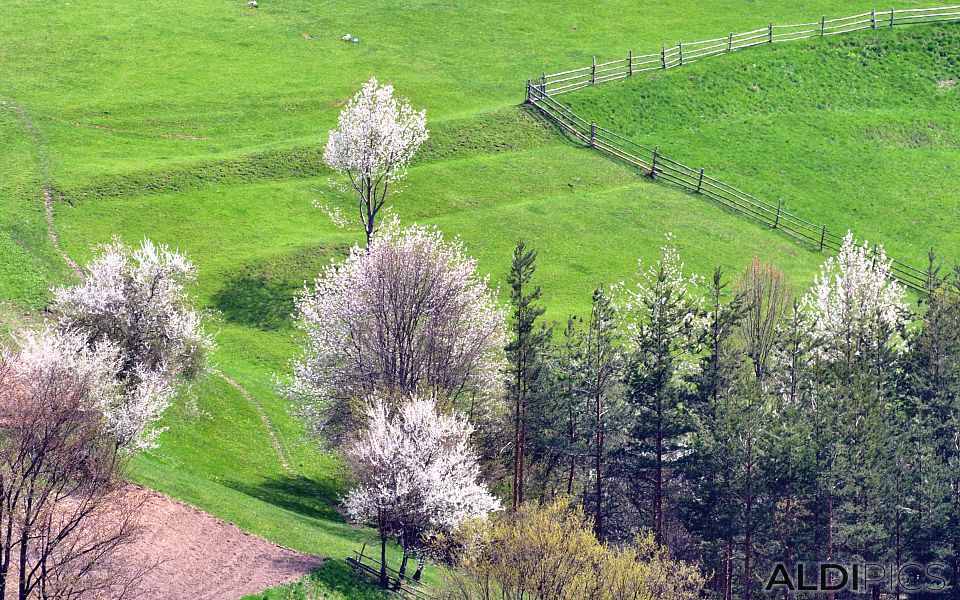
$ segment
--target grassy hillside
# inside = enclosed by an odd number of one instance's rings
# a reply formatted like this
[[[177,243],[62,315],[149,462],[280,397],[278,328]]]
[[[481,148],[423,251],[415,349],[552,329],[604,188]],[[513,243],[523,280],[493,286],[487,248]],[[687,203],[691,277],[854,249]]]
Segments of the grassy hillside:
[[[517,105],[530,75],[586,64],[592,54],[609,56],[658,46],[661,40],[690,39],[763,25],[771,15],[787,21],[862,10],[860,2],[675,0],[565,4],[503,0],[467,2],[262,0],[258,10],[239,0],[33,2],[10,0],[0,6],[0,314],[9,325],[43,306],[49,284],[70,279],[46,238],[40,185],[48,179],[57,193],[56,226],[66,251],[79,261],[90,258],[93,246],[117,235],[131,242],[142,236],[177,245],[199,266],[198,302],[209,310],[218,346],[214,366],[250,390],[252,400],[216,375],[200,383],[168,413],[160,447],[132,465],[135,479],[279,543],[337,558],[355,549],[370,533],[347,526],[335,509],[345,481],[336,461],[308,442],[275,387],[296,347],[289,316],[293,295],[328,261],[362,238],[360,230],[340,231],[311,203],[317,199],[352,211],[352,201],[320,163],[321,145],[344,100],[372,74],[392,83],[416,106],[426,108],[432,134],[394,203],[402,220],[435,223],[448,235],[460,235],[495,283],[502,284],[512,246],[520,235],[541,252],[540,278],[552,320],[585,310],[594,285],[631,278],[638,258],[651,259],[670,231],[691,269],[708,274],[717,263],[738,272],[755,254],[776,260],[802,286],[822,258],[693,196],[651,182],[590,150],[570,145],[534,114]],[[907,177],[894,161],[919,124],[937,124],[930,145],[908,149],[930,169],[950,166],[954,129],[956,91],[922,88],[922,78],[946,76],[923,62],[923,30],[942,37],[946,28],[920,28],[898,35],[911,58],[887,50],[894,67],[868,67],[912,82],[874,99],[871,76],[840,70],[847,53],[875,66],[867,36],[808,49],[761,49],[670,73],[584,92],[578,101],[597,113],[634,106],[639,94],[656,94],[643,106],[659,115],[655,128],[635,109],[616,126],[675,141],[662,149],[685,161],[702,162],[746,189],[777,195],[812,218],[837,218],[904,252],[922,248],[921,228],[894,225],[894,210],[860,223],[877,205],[863,191],[884,188],[915,204],[910,219],[936,220],[915,208],[926,193],[949,210],[949,192],[891,186]],[[835,126],[827,152],[859,154],[861,146],[887,159],[881,179],[857,179],[854,160],[841,164],[828,181],[794,157],[795,148],[824,149],[820,112]],[[746,87],[756,71],[778,80],[775,98],[759,105]],[[845,88],[820,82],[816,66],[823,51],[827,81],[855,75],[865,91],[841,98]],[[794,90],[776,70],[805,56],[804,88]],[[843,103],[844,111],[821,111],[813,100],[789,113],[793,91],[816,93],[821,103]],[[354,598],[333,566],[313,582]],[[716,144],[761,123],[757,144]],[[877,132],[872,146],[857,141],[869,125]],[[291,469],[285,469],[270,436],[271,428]],[[348,32],[362,38],[358,45],[339,41]],[[894,246],[893,234],[917,238]],[[904,126],[887,129],[889,114]]]
[[[703,166],[715,176],[775,204],[781,198],[786,209],[839,232],[851,227],[860,237],[883,243],[900,259],[924,267],[927,249],[933,248],[953,262],[960,258],[960,233],[954,223],[960,212],[960,196],[955,185],[960,169],[960,59],[951,49],[960,45],[960,28],[955,23],[860,33],[840,39],[777,45],[703,61],[672,72],[644,75],[561,97],[575,111],[647,145],[659,144],[662,153],[690,165]]]

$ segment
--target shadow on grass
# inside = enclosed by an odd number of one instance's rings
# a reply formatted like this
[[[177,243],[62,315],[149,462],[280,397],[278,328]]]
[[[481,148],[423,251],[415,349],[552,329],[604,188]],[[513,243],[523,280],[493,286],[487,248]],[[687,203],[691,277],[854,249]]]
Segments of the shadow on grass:
[[[267,331],[277,330],[289,323],[294,307],[294,297],[300,288],[285,281],[271,280],[266,274],[248,274],[244,273],[227,280],[224,286],[212,296],[212,301],[216,309],[220,311],[228,321],[239,324],[252,326]]]
[[[360,577],[343,561],[328,558],[321,567],[299,582],[246,597],[242,600],[297,600],[311,598],[320,598],[332,600],[382,600],[388,596],[375,587],[373,583]]]
[[[244,264],[225,280],[224,284],[211,298],[213,306],[229,321],[237,324],[255,327],[267,331],[277,330],[291,325],[295,297],[302,292],[305,281],[311,281],[333,257],[342,257],[348,254],[350,245],[342,243],[336,244],[324,244],[301,247],[288,252]]]
[[[252,497],[273,505],[307,517],[347,524],[335,507],[339,504],[342,487],[331,480],[315,480],[298,475],[290,475],[272,476],[259,483],[254,484],[236,481],[225,482],[227,486]]]

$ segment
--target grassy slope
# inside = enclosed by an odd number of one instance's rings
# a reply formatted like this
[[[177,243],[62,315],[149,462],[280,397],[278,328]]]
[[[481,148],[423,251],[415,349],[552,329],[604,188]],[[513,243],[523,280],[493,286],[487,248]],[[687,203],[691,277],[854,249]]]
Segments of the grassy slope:
[[[310,203],[316,197],[349,211],[350,203],[318,165],[317,153],[342,101],[374,71],[428,111],[434,138],[410,174],[396,208],[403,219],[437,223],[447,234],[459,234],[499,284],[515,237],[525,236],[542,252],[541,278],[554,320],[584,309],[593,285],[629,278],[638,257],[651,258],[669,230],[692,268],[706,274],[717,263],[737,270],[754,255],[774,256],[800,282],[809,276],[820,258],[696,198],[643,180],[620,165],[559,140],[536,119],[517,107],[526,75],[584,64],[592,53],[618,56],[625,47],[646,48],[682,35],[686,39],[753,27],[774,13],[792,21],[814,13],[847,14],[863,5],[853,2],[764,2],[736,5],[716,0],[586,3],[559,11],[554,4],[494,0],[482,3],[262,1],[259,11],[232,0],[184,0],[175,4],[98,1],[42,4],[14,0],[0,4],[0,92],[27,106],[43,134],[44,150],[52,156],[52,183],[71,204],[58,203],[57,224],[67,251],[79,259],[90,257],[91,245],[118,235],[131,241],[145,234],[188,251],[200,268],[199,302],[216,311],[217,366],[247,387],[270,415],[294,470],[284,471],[253,405],[218,378],[201,383],[170,412],[160,448],[135,461],[135,478],[282,544],[335,557],[346,556],[367,533],[347,527],[333,509],[344,481],[335,461],[304,442],[300,426],[273,387],[295,350],[288,316],[292,294],[327,260],[360,238],[356,232],[337,231]],[[0,203],[0,298],[22,311],[42,305],[46,285],[65,276],[44,238],[36,147],[8,111],[0,110]],[[364,39],[356,46],[338,41],[346,30]],[[321,576],[320,586],[337,586],[335,573]]]
[[[840,233],[850,227],[862,237],[884,243],[895,256],[922,268],[929,247],[952,261],[960,260],[960,233],[954,223],[960,212],[960,198],[955,183],[960,171],[960,58],[950,49],[960,44],[960,27],[952,24],[864,32],[841,39],[778,45],[703,61],[672,73],[657,73],[564,96],[566,102],[578,112],[648,145],[659,144],[662,153],[692,165],[701,165],[718,177],[775,203],[782,197],[785,208]]]
[[[18,320],[15,314],[25,309],[36,309],[43,305],[50,280],[64,270],[48,241],[44,222],[41,165],[36,154],[36,145],[31,131],[16,112],[5,110],[5,99],[0,95],[0,166],[4,175],[0,178],[0,279],[0,315],[7,314],[8,319]],[[1,328],[5,319],[0,319]]]

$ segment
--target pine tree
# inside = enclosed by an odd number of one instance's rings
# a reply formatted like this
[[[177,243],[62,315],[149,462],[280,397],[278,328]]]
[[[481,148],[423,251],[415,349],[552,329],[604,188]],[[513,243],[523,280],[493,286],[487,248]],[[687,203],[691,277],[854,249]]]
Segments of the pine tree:
[[[585,411],[581,402],[582,384],[584,378],[581,370],[582,358],[582,338],[577,325],[583,322],[575,317],[569,317],[564,332],[564,342],[559,350],[557,363],[558,367],[557,390],[565,409],[566,454],[568,463],[565,484],[565,492],[567,496],[573,496],[579,460],[585,455],[587,445],[584,441],[583,430],[585,426]]]
[[[700,370],[694,379],[695,387],[690,396],[696,407],[696,417],[690,452],[684,471],[693,492],[681,508],[685,526],[702,540],[701,553],[716,576],[710,585],[726,599],[732,598],[734,543],[739,531],[741,513],[734,499],[736,462],[730,446],[739,433],[730,398],[744,363],[733,343],[733,335],[744,314],[743,296],[738,294],[729,305],[724,304],[727,285],[723,282],[722,271],[717,268],[709,289],[709,305],[706,321],[704,346],[706,351],[700,361]]]
[[[594,532],[598,539],[604,540],[605,512],[604,502],[605,494],[605,475],[609,450],[608,439],[612,429],[611,425],[620,393],[619,376],[621,369],[621,357],[616,317],[612,300],[599,286],[593,293],[591,313],[584,338],[582,349],[583,396],[587,403],[592,435],[591,453],[594,475],[592,497],[589,503],[594,519]]]
[[[903,429],[899,381],[908,309],[904,301],[904,289],[890,277],[890,265],[881,248],[856,245],[848,235],[838,256],[827,261],[802,303],[805,316],[812,322],[812,333],[821,343],[816,352],[819,363],[817,409],[823,417],[825,436],[817,442],[824,448],[820,468],[821,514],[827,515],[824,530],[825,556],[833,560],[857,559],[878,562],[895,562],[899,551],[891,537],[896,528],[898,497],[897,486]]]
[[[675,249],[664,247],[659,261],[641,273],[641,280],[635,288],[627,290],[620,311],[626,327],[628,363],[626,378],[630,421],[625,425],[627,439],[624,448],[618,450],[618,469],[622,478],[633,484],[630,496],[639,512],[646,515],[658,543],[669,545],[666,534],[666,519],[670,498],[669,484],[672,480],[674,467],[684,452],[683,440],[693,427],[691,412],[683,402],[688,385],[688,377],[696,367],[702,329],[701,302],[696,296],[697,278],[684,276],[682,263]]]
[[[524,501],[525,473],[529,411],[537,393],[536,383],[541,376],[552,332],[537,321],[546,311],[539,303],[542,293],[540,287],[531,284],[536,268],[537,252],[528,249],[523,240],[518,240],[507,280],[511,290],[510,301],[513,310],[508,324],[513,337],[506,347],[509,365],[508,394],[513,406],[513,482],[513,509],[517,510]]]
[[[909,390],[909,413],[913,426],[910,446],[914,449],[907,468],[914,476],[905,528],[909,551],[914,560],[925,562],[943,558],[949,567],[951,598],[960,598],[960,445],[957,440],[957,433],[960,429],[960,272],[955,272],[931,292],[922,326],[912,340],[908,358],[907,383]]]

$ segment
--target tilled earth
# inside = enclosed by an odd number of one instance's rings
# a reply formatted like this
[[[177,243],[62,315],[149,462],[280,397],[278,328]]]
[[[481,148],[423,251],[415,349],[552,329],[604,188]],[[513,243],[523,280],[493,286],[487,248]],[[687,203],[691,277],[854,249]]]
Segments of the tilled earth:
[[[131,493],[145,495],[139,521],[141,532],[122,552],[129,565],[153,565],[124,597],[140,600],[234,600],[242,596],[297,580],[320,566],[322,557],[287,549],[248,533],[190,506],[149,490],[134,488]]]

